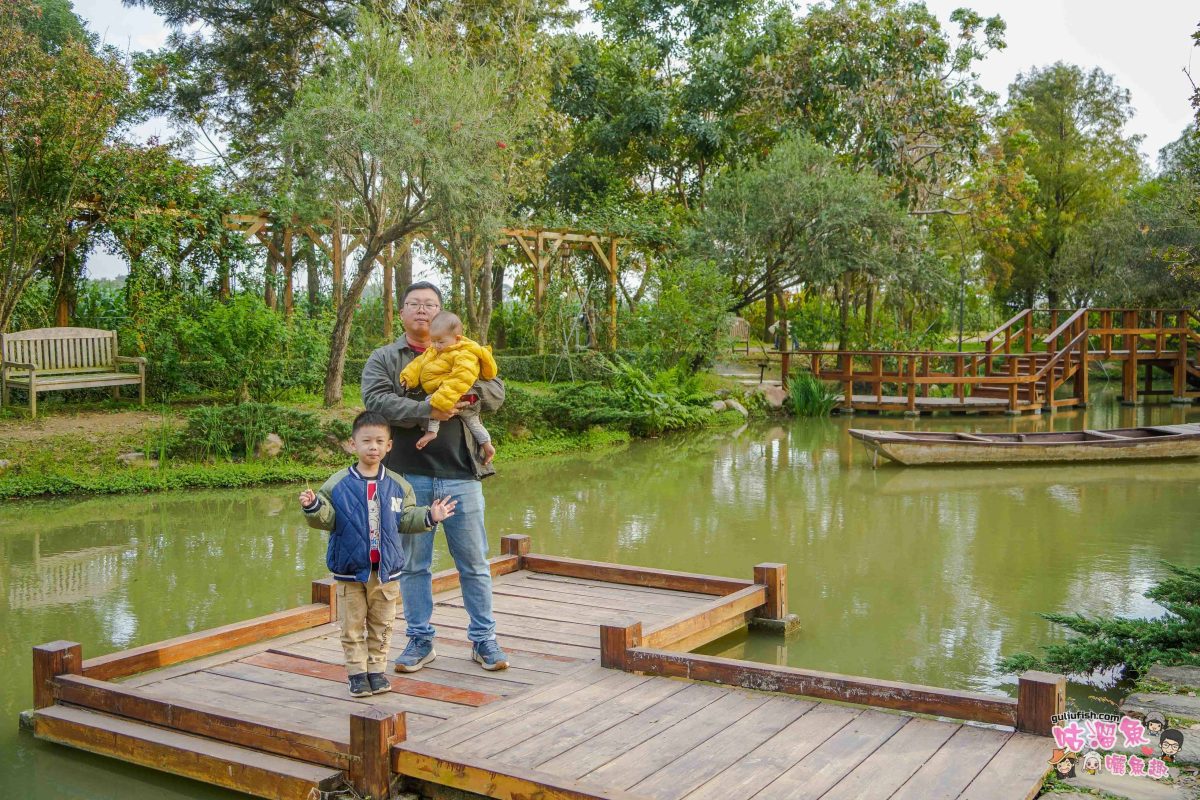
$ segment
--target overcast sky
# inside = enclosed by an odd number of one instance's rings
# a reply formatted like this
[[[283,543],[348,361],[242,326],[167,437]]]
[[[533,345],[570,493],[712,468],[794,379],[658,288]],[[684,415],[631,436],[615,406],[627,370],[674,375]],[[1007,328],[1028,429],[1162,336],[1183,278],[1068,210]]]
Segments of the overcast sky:
[[[951,11],[965,5],[986,16],[999,14],[1007,23],[1007,49],[992,54],[978,68],[983,85],[1004,97],[1007,87],[1019,73],[1060,60],[1089,68],[1096,65],[1113,75],[1119,85],[1131,91],[1135,114],[1127,132],[1145,136],[1141,150],[1150,166],[1156,166],[1159,149],[1176,138],[1194,116],[1189,104],[1191,86],[1182,69],[1195,66],[1193,73],[1200,79],[1200,49],[1194,48],[1190,37],[1200,22],[1200,4],[1192,0],[1144,0],[1138,3],[1119,0],[926,0],[926,5],[948,26]],[[104,41],[132,51],[157,48],[165,42],[167,32],[156,15],[145,9],[124,7],[119,0],[75,0],[75,10]],[[128,271],[120,260],[96,253],[88,265],[93,277],[113,276]],[[152,123],[141,132],[147,135],[169,135],[163,123]]]

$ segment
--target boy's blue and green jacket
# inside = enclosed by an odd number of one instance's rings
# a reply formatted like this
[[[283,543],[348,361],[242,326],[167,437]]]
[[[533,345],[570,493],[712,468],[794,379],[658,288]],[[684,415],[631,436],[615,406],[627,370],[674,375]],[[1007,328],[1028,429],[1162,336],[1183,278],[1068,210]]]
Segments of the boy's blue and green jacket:
[[[303,509],[308,526],[330,532],[326,558],[327,566],[336,580],[366,582],[371,574],[369,516],[367,497],[367,481],[354,465],[334,474],[318,489],[316,503]],[[398,579],[404,560],[400,548],[399,535],[425,532],[433,529],[428,516],[429,507],[416,505],[414,492],[411,486],[402,476],[381,466],[376,491],[381,513],[380,580],[384,582]]]

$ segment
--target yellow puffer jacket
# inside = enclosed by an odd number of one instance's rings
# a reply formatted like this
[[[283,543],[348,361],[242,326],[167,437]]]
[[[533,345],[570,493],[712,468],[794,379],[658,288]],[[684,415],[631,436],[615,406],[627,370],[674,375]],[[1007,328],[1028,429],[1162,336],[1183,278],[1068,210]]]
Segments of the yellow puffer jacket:
[[[439,351],[431,347],[407,365],[400,374],[400,379],[410,388],[420,385],[428,395],[433,408],[449,412],[478,379],[491,380],[498,375],[498,367],[492,355],[490,346],[486,347],[463,336],[455,346]]]

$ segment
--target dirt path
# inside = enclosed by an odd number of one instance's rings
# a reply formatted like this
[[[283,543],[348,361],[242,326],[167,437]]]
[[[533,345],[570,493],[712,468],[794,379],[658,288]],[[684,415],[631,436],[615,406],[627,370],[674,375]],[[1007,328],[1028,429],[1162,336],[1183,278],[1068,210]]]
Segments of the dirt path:
[[[0,442],[27,442],[47,437],[76,435],[87,438],[106,437],[114,435],[135,434],[161,418],[158,412],[137,410],[133,411],[99,412],[81,412],[74,414],[52,414],[40,416],[35,420],[17,418],[0,421]]]

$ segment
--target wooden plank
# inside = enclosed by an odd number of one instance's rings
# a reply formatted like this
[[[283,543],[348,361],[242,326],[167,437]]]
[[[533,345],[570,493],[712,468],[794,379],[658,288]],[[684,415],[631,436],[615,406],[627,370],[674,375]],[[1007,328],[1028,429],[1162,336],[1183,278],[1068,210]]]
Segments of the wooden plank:
[[[686,795],[689,800],[747,800],[830,738],[858,716],[861,710],[826,704],[817,705],[746,756]]]
[[[757,664],[731,659],[687,653],[677,653],[636,647],[628,652],[627,659],[631,670],[758,689],[940,716],[1011,726],[1015,725],[1017,703],[1010,698],[888,681],[779,666]]]
[[[642,642],[645,647],[665,649],[680,641],[713,628],[736,617],[740,624],[745,624],[745,615],[763,606],[766,602],[766,588],[762,586],[752,586],[714,601],[706,607],[698,608],[643,630]]]
[[[1050,770],[1046,754],[1053,748],[1053,740],[1022,733],[1014,733],[960,796],[959,800],[1031,800],[1038,795],[1045,775]]]
[[[534,583],[562,584],[572,591],[581,591],[588,588],[595,588],[654,595],[696,600],[702,602],[711,601],[711,595],[702,593],[674,590],[658,587],[649,587],[576,577],[525,571],[521,571],[513,576]]]
[[[516,614],[506,611],[494,610],[493,615],[497,623],[497,636],[505,638],[515,636],[583,647],[598,647],[599,626],[566,620]],[[436,607],[431,618],[434,624],[465,630],[468,618],[463,607],[459,606]]]
[[[525,711],[513,719],[484,733],[458,742],[454,747],[454,752],[487,757],[493,757],[509,748],[556,726],[560,723],[586,711],[647,682],[650,678],[622,673],[614,673],[612,677],[561,697],[552,704],[530,711]]]
[[[604,624],[621,625],[647,620],[658,621],[668,619],[667,615],[644,612],[622,612],[603,609],[590,609],[584,606],[566,606],[562,604],[540,600],[494,595],[492,601],[493,612],[501,612],[516,616],[598,625]],[[438,607],[465,608],[462,598],[451,598],[437,603]]]
[[[342,787],[341,771],[301,762],[76,708],[58,706],[38,711],[35,717],[35,735],[39,738],[75,747],[135,764],[202,781],[256,796],[284,800],[309,800],[315,791],[332,791]]]
[[[756,800],[795,800],[820,797],[893,735],[908,721],[907,717],[870,710],[861,713],[818,747],[803,758],[754,796]]]
[[[604,584],[598,582],[582,583],[570,578],[540,575],[535,572],[517,572],[500,580],[492,586],[502,585],[506,588],[536,589],[541,593],[552,593],[557,596],[546,599],[562,599],[566,602],[581,602],[567,598],[584,599],[595,598],[617,600],[675,608],[681,611],[713,600],[713,595],[688,595],[660,589],[644,589],[616,583]]]
[[[546,655],[553,655],[578,661],[593,661],[599,658],[599,633],[598,628],[593,645],[569,644],[555,640],[565,638],[564,634],[538,632],[529,634],[540,638],[531,638],[500,632],[499,639],[501,646],[507,649],[510,645],[524,650]],[[437,622],[437,626],[459,634],[465,639],[468,624],[465,619],[454,625],[443,620]]]
[[[649,587],[680,590],[712,595],[725,595],[752,585],[752,581],[642,567],[636,567],[537,554],[528,554],[523,559],[523,567],[532,571]]]
[[[991,729],[963,725],[893,796],[897,800],[953,800],[972,782],[1008,739],[1010,734]]]
[[[443,686],[411,678],[386,675],[394,692],[460,705],[476,707],[500,700],[498,695]],[[243,663],[289,673],[304,675],[344,684],[346,680],[345,666],[267,651],[244,659]]]
[[[573,657],[563,656],[511,647],[506,643],[503,650],[511,656],[518,656],[522,659],[521,667],[527,670],[559,675],[569,671],[577,667],[582,659]],[[443,637],[435,637],[436,647],[466,651],[465,657],[468,658],[472,645],[468,641]]]
[[[673,598],[658,598],[645,594],[634,595],[630,592],[620,596],[615,592],[588,594],[571,593],[542,588],[530,582],[508,583],[493,586],[493,595],[509,596],[542,600],[563,605],[568,608],[583,606],[589,608],[608,609],[635,614],[646,611],[669,616],[675,616],[695,608],[697,604],[690,601],[679,601]]]
[[[435,746],[454,748],[461,742],[496,728],[525,714],[532,713],[569,695],[595,685],[622,685],[628,676],[601,668],[597,665],[590,664],[556,682],[522,695],[485,707],[465,718],[452,720],[426,737],[426,741]]]
[[[274,687],[341,701],[380,706],[396,713],[403,711],[408,714],[410,732],[422,726],[419,717],[427,717],[430,724],[426,731],[438,727],[448,719],[471,711],[468,707],[392,692],[358,698],[350,697],[345,683],[339,684],[319,678],[280,672],[239,662],[212,667],[207,674],[222,675],[266,687]],[[266,693],[258,690],[260,696]]]
[[[715,701],[726,694],[726,690],[706,684],[685,684],[681,690],[645,710],[623,721],[597,735],[537,764],[538,770],[565,777],[578,778],[610,761]]]
[[[532,673],[511,664],[507,670],[496,672],[485,671],[467,656],[460,658],[439,652],[437,658],[430,664],[421,669],[419,678],[406,675],[395,675],[397,679],[420,680],[444,685],[496,694],[510,694],[517,691],[526,691],[530,685],[539,685],[554,677],[546,673]],[[339,666],[344,666],[344,654],[339,644],[331,648],[328,643],[299,643],[279,648],[272,648],[269,652],[320,661]],[[395,647],[390,651],[398,655],[401,648]]]
[[[685,754],[767,702],[770,697],[730,690],[708,706],[654,736],[586,775],[585,780],[612,785],[627,789]]]
[[[701,744],[697,747],[632,787],[633,793],[663,800],[673,800],[682,797],[749,753],[785,728],[813,707],[815,703],[783,697],[775,697]]]
[[[638,800],[635,796],[601,786],[572,781],[520,767],[505,765],[443,749],[424,742],[405,741],[392,747],[392,770],[396,773],[435,784],[503,800]]]
[[[823,796],[822,800],[880,800],[891,797],[958,729],[958,725],[913,717],[896,733]]]
[[[231,650],[181,663],[176,665],[133,675],[121,681],[121,685],[128,687],[143,686],[234,661],[252,654],[266,651],[272,647],[326,635],[338,629],[333,623],[273,638]]]
[[[62,702],[194,734],[274,754],[341,769],[347,768],[347,741],[313,735],[305,731],[290,730],[279,727],[277,717],[274,724],[251,720],[231,714],[215,706],[174,699],[168,700],[151,697],[142,691],[78,676],[63,676],[58,680],[57,697]]]
[[[315,627],[329,622],[329,606],[321,604],[310,604],[288,610],[155,643],[86,660],[83,664],[83,675],[100,680],[109,680],[207,655],[294,631]]]
[[[594,737],[685,689],[686,683],[664,679],[654,679],[638,685],[554,726],[519,742],[510,742],[509,746],[491,754],[493,758],[506,763],[535,767],[578,745],[592,741]]]

